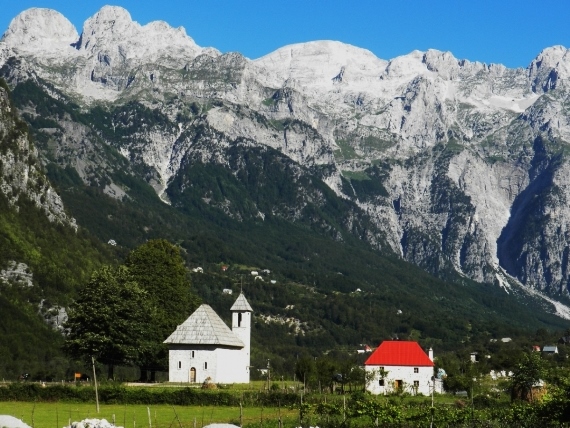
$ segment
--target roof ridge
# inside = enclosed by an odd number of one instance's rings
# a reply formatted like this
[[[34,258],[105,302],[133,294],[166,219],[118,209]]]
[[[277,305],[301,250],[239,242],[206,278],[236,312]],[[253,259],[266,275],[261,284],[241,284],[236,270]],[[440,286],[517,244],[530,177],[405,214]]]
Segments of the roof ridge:
[[[230,311],[244,311],[253,312],[253,310],[250,305],[242,291],[241,290],[239,295],[230,309]]]
[[[164,343],[177,344],[223,345],[237,347],[243,347],[244,345],[240,338],[231,330],[214,310],[207,304],[202,304],[164,341]]]
[[[383,341],[378,347],[370,356],[366,361],[364,365],[408,366],[434,366],[433,362],[421,347],[418,342],[412,341]]]

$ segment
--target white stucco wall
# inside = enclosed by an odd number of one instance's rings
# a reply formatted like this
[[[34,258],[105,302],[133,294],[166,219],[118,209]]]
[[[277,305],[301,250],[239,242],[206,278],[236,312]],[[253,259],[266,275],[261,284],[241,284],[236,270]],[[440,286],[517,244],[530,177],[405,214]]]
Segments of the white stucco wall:
[[[241,350],[219,349],[217,355],[218,359],[217,366],[217,379],[216,383],[249,383],[249,364],[246,360],[246,354]]]
[[[169,349],[169,382],[184,382],[186,383],[190,381],[190,371],[193,366],[196,370],[196,383],[203,383],[207,377],[211,377],[212,381],[216,383],[218,358],[217,357],[217,349],[213,347],[202,347],[191,349]],[[192,351],[194,351],[194,357],[192,357]],[[207,362],[207,369],[204,367]]]
[[[373,394],[386,394],[395,392],[396,388],[396,380],[402,381],[404,391],[413,394],[430,395],[433,384],[431,379],[434,374],[433,367],[419,366],[420,367],[404,366],[383,366],[384,370],[388,372],[384,380],[384,386],[380,386],[380,377],[378,372],[381,366],[371,365],[366,365],[365,370],[368,377],[374,375],[368,383],[366,389]],[[414,381],[418,381],[417,392],[414,386]],[[418,373],[414,373],[414,368],[418,368]]]
[[[205,347],[197,347],[193,349],[169,349],[169,381],[186,383],[190,382],[190,372],[192,368],[196,368],[196,383],[203,383],[209,376],[213,383],[249,383],[249,363],[244,352],[240,349]],[[194,351],[194,357],[191,356]]]
[[[234,382],[239,383],[249,383],[250,352],[251,332],[252,313],[245,311],[247,312],[232,312],[232,332],[246,345],[240,351],[242,355],[240,356],[239,369],[237,363],[235,370],[236,374],[231,376],[237,376],[240,380]],[[241,313],[241,323],[239,320],[239,316]]]
[[[250,344],[251,330],[251,313],[246,311],[244,312],[232,311],[232,330],[242,341],[248,348]],[[239,321],[241,314],[241,322]]]

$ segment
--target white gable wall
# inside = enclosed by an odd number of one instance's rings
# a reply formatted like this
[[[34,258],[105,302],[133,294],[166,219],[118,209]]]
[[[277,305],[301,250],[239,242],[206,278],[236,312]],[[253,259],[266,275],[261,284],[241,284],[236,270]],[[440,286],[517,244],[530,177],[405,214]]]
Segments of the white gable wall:
[[[366,389],[373,394],[386,394],[395,392],[397,387],[397,380],[402,381],[403,390],[411,394],[415,394],[430,395],[433,382],[431,379],[434,374],[433,367],[425,366],[411,367],[413,366],[388,366],[366,365],[365,368],[367,379],[371,379],[368,383]],[[384,386],[380,385],[380,377],[378,372],[381,366],[388,373],[384,379]],[[414,385],[414,381],[418,382],[417,391]],[[416,368],[418,373],[413,372]]]
[[[217,349],[213,347],[197,347],[193,349],[169,349],[169,382],[182,382],[186,383],[190,382],[190,371],[193,366],[196,370],[196,383],[203,383],[207,377],[211,377],[213,382],[216,383],[217,373]],[[204,367],[207,362],[207,369]],[[194,351],[194,357],[191,356]]]
[[[246,361],[245,354],[242,349],[218,349],[217,358],[218,358],[217,365],[217,373],[218,379],[215,383],[249,383],[249,363]]]
[[[200,346],[192,348],[180,349],[169,349],[169,382],[177,382],[186,383],[190,382],[190,372],[192,368],[196,368],[196,383],[203,383],[209,376],[213,383],[249,383],[249,363],[242,349],[238,349]]]
[[[239,378],[243,380],[235,382],[242,383],[249,383],[250,350],[251,334],[251,312],[245,311],[232,311],[232,331],[245,345],[240,351],[239,363],[235,363],[236,370],[235,371],[240,373]],[[243,370],[242,368],[245,368],[247,377],[244,377]]]

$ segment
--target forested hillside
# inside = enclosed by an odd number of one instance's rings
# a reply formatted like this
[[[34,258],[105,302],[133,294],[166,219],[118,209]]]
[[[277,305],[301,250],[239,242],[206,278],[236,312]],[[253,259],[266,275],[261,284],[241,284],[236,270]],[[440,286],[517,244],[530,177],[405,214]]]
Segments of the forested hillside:
[[[123,126],[132,126],[133,120],[159,127],[170,126],[167,116],[135,102],[121,107],[96,106],[85,110],[63,95],[48,95],[55,90],[39,80],[26,80],[13,85],[14,104],[25,123],[12,113],[12,122],[19,125],[3,137],[3,154],[13,151],[13,138],[31,139],[27,157],[16,156],[25,167],[37,165],[37,178],[62,199],[66,218],[74,218],[77,222],[50,219],[43,206],[20,191],[17,200],[0,193],[1,209],[2,268],[24,262],[33,286],[21,284],[15,276],[2,283],[1,301],[10,317],[3,320],[2,375],[13,379],[23,372],[32,372],[35,377],[62,377],[72,365],[61,352],[61,333],[52,332],[38,317],[38,304],[57,318],[59,306],[67,306],[89,279],[92,272],[104,264],[119,265],[130,251],[152,238],[166,238],[180,247],[188,268],[203,266],[204,273],[191,273],[192,290],[227,320],[233,297],[222,293],[222,289],[244,290],[254,309],[253,364],[260,366],[269,357],[278,372],[291,373],[294,356],[352,352],[364,342],[373,345],[389,337],[412,338],[439,351],[474,348],[500,336],[524,337],[538,328],[564,329],[565,321],[544,311],[543,303],[528,298],[513,289],[510,296],[500,288],[478,284],[449,272],[449,283],[433,277],[388,252],[382,252],[383,242],[362,239],[375,228],[362,218],[354,220],[359,208],[336,195],[317,179],[320,171],[303,168],[271,148],[262,149],[238,141],[226,152],[229,168],[186,157],[182,171],[165,192],[166,204],[152,187],[154,170],[126,160],[120,153]],[[194,153],[208,153],[203,137],[210,132],[210,142],[226,138],[207,128],[196,113],[193,131],[201,134],[203,149]],[[383,192],[368,188],[364,182],[351,186],[355,192]],[[262,280],[253,280],[250,270],[270,270]],[[106,127],[111,118],[115,123],[113,136]],[[118,119],[126,116],[131,118],[122,125]],[[4,183],[9,183],[10,175],[3,175]],[[112,238],[118,246],[106,244]]]
[[[113,263],[116,257],[111,249],[102,245],[84,229],[78,228],[57,203],[58,198],[42,170],[37,153],[28,133],[26,124],[20,120],[9,97],[8,88],[4,82],[0,81],[0,310],[0,353],[1,357],[0,376],[14,379],[26,371],[39,376],[64,376],[70,364],[63,356],[60,348],[62,343],[60,311],[59,307],[69,304],[76,290],[84,284],[94,269],[105,263]]]

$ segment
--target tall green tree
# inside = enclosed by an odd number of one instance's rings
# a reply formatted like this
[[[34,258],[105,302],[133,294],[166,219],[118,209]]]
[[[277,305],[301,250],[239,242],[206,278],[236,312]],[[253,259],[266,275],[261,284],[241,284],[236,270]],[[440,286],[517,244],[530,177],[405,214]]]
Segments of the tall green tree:
[[[534,400],[533,388],[538,385],[541,380],[546,376],[547,372],[545,362],[542,358],[539,352],[523,353],[519,361],[514,368],[511,378],[512,398],[520,398],[524,400],[530,401]]]
[[[150,371],[150,380],[155,381],[155,371],[168,369],[168,348],[162,343],[198,306],[199,301],[191,291],[191,286],[188,273],[178,247],[165,240],[149,240],[131,252],[127,257],[126,264],[134,278],[142,289],[146,291],[149,301],[153,308],[151,316],[145,317],[145,321],[149,323],[150,334],[145,341],[144,351],[139,356],[138,364],[141,368],[141,380],[147,380],[147,372]]]
[[[328,388],[331,393],[333,389],[334,376],[337,371],[337,366],[333,360],[326,356],[322,356],[316,360],[316,370],[318,382],[322,392],[322,388]]]
[[[303,383],[305,390],[308,384],[312,384],[314,379],[316,375],[316,367],[314,358],[309,356],[303,356],[296,361],[295,371],[296,377]]]
[[[89,282],[79,293],[77,300],[71,305],[65,326],[68,331],[63,350],[70,356],[89,362],[91,357],[108,366],[108,378],[113,379],[115,365],[125,365],[134,363],[145,349],[146,338],[149,334],[148,325],[144,320],[152,316],[153,310],[149,303],[146,292],[140,288],[129,272],[128,268],[123,266],[116,268],[105,266],[93,274]]]

